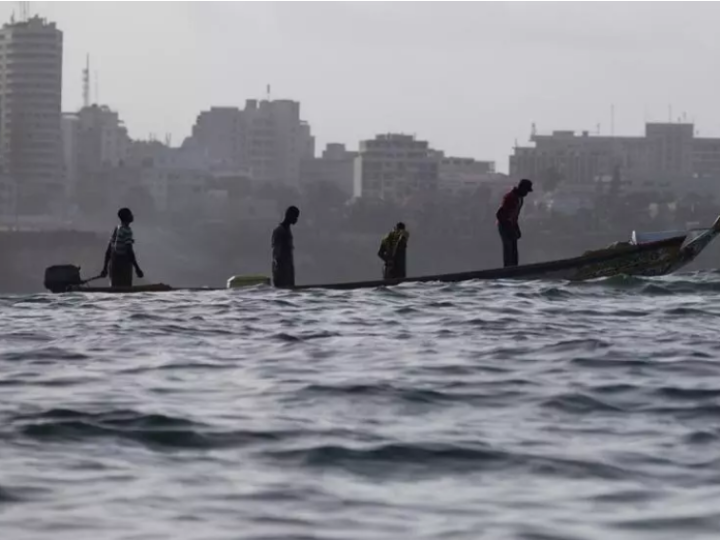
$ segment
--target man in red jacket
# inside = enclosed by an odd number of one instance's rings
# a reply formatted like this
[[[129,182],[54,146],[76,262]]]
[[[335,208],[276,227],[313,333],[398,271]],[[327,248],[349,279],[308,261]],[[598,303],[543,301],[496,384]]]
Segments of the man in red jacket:
[[[532,182],[527,179],[522,179],[517,186],[511,189],[503,198],[502,203],[496,214],[498,230],[503,244],[503,253],[504,267],[518,266],[518,251],[517,242],[521,237],[521,233],[518,222],[520,211],[523,205],[525,196],[529,193],[533,191]]]

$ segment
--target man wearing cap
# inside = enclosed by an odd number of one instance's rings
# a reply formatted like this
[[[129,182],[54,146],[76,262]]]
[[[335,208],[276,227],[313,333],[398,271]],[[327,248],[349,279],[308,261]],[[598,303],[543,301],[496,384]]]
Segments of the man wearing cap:
[[[520,211],[523,205],[525,196],[529,193],[533,191],[532,182],[527,179],[521,179],[517,186],[512,188],[503,198],[502,203],[496,214],[498,230],[503,244],[503,255],[504,267],[518,266],[518,251],[517,242],[521,237],[521,233],[518,222]]]

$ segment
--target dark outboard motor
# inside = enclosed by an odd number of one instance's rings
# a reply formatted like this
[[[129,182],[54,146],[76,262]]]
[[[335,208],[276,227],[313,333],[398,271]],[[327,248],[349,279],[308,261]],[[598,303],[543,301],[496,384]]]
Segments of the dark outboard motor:
[[[45,288],[54,293],[58,293],[67,292],[83,284],[80,274],[80,267],[72,265],[56,265],[47,268],[45,271],[44,284]]]

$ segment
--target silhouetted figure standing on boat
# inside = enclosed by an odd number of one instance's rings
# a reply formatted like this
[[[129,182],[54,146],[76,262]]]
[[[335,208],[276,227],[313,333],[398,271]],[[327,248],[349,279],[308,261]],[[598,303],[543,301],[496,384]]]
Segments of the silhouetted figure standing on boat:
[[[137,262],[133,247],[134,243],[133,231],[129,225],[135,220],[130,208],[123,208],[118,211],[119,224],[113,232],[106,251],[101,277],[107,277],[109,268],[111,287],[131,287],[133,280],[133,267],[138,278],[143,278],[144,275]]]
[[[272,271],[273,283],[275,287],[284,288],[291,288],[295,286],[294,253],[294,246],[291,226],[297,224],[300,213],[299,209],[293,205],[286,209],[284,220],[275,228],[272,234]]]
[[[512,188],[503,198],[502,203],[496,214],[498,230],[503,244],[503,255],[504,267],[518,266],[518,241],[522,235],[518,224],[520,212],[524,203],[524,199],[527,194],[533,191],[532,182],[527,179],[522,179],[517,186]]]
[[[384,261],[383,279],[400,279],[406,277],[406,262],[407,246],[409,235],[404,223],[399,222],[394,229],[383,238],[377,255]]]

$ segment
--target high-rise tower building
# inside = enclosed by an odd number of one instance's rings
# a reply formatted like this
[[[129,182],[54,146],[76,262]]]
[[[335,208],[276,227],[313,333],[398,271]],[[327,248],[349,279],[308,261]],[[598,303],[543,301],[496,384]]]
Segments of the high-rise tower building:
[[[63,205],[64,189],[61,128],[62,70],[63,34],[55,25],[37,16],[25,20],[6,24],[0,29],[0,163],[6,180],[15,185],[16,211],[22,214],[51,214]]]

